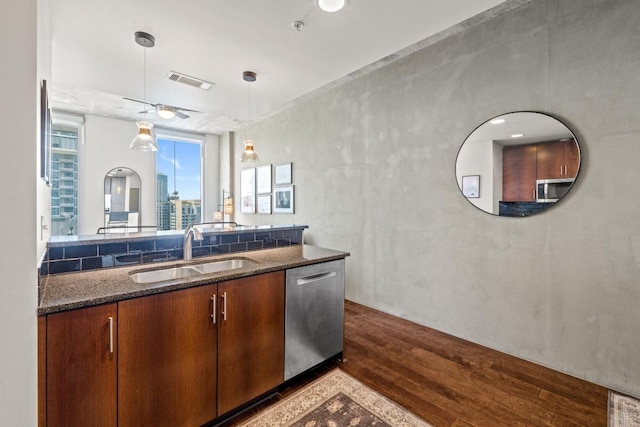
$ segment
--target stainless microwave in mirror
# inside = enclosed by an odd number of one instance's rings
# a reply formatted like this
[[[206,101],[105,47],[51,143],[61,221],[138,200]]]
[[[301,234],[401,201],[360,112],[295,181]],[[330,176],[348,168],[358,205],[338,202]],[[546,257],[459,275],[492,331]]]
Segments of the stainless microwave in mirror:
[[[536,203],[546,203],[555,202],[561,199],[566,193],[574,182],[575,178],[560,178],[556,179],[542,179],[536,180]]]

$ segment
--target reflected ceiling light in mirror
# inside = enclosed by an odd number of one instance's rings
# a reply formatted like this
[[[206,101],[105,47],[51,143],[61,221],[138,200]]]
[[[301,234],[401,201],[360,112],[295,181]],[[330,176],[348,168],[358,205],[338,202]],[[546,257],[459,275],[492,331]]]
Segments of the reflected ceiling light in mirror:
[[[133,150],[150,152],[157,151],[158,147],[154,137],[153,136],[153,124],[144,120],[136,122],[138,130],[136,137],[131,141],[130,148]],[[150,34],[140,31],[134,33],[134,36],[136,43],[143,47],[143,103],[146,103],[146,48],[152,48],[155,44],[155,38]],[[143,116],[146,118],[146,111]]]
[[[490,123],[495,125],[500,124],[506,123],[504,118],[496,118],[498,119],[491,120],[491,122]]]
[[[240,162],[244,162],[255,163],[259,162],[259,158],[257,154],[254,150],[254,141],[250,140],[245,140],[244,143],[245,144],[245,148],[241,156]]]
[[[344,8],[347,4],[347,0],[317,0],[317,6],[322,10],[326,12],[336,12]]]
[[[159,116],[164,119],[169,119],[173,118],[176,114],[176,108],[171,106],[160,104],[159,103],[156,107],[156,111]]]
[[[139,121],[135,123],[138,127],[138,132],[136,136],[132,141],[130,145],[130,149],[138,151],[157,151],[158,147],[156,142],[153,136],[153,124],[149,122],[145,121]]]
[[[240,160],[242,162],[256,163],[260,160],[254,149],[254,141],[249,139],[244,141],[245,147]],[[249,115],[250,121],[252,116],[251,107],[251,84],[257,80],[257,73],[250,71],[244,71],[242,75],[243,80],[247,82],[249,86]]]

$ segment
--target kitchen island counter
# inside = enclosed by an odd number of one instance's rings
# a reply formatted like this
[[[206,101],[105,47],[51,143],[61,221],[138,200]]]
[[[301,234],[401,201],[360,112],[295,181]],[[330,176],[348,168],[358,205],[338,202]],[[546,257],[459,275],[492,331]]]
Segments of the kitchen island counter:
[[[42,276],[41,281],[41,299],[38,309],[38,315],[42,315],[112,302],[207,284],[245,277],[253,275],[346,258],[350,253],[306,245],[296,245],[286,247],[231,254],[202,257],[192,261],[175,261],[106,269]],[[129,276],[134,273],[186,265],[193,265],[230,259],[247,259],[255,262],[245,267],[213,273],[149,283],[136,283]]]

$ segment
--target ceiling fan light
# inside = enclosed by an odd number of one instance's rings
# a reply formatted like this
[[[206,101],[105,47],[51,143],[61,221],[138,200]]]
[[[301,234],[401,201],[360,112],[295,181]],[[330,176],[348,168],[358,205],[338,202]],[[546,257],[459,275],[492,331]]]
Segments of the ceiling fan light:
[[[241,156],[240,162],[256,163],[259,162],[259,158],[253,147],[254,141],[250,140],[245,140],[244,142],[245,146],[245,150],[243,152]]]
[[[347,4],[347,0],[317,0],[317,4],[319,8],[326,12],[336,12],[344,8]]]
[[[176,108],[174,107],[169,106],[160,104],[158,104],[156,108],[157,113],[161,118],[166,119],[170,119],[174,117],[176,113]]]
[[[135,123],[138,127],[138,133],[132,141],[130,145],[130,149],[140,151],[150,152],[151,151],[158,151],[158,146],[153,135],[153,124],[149,122],[145,121],[140,121]]]

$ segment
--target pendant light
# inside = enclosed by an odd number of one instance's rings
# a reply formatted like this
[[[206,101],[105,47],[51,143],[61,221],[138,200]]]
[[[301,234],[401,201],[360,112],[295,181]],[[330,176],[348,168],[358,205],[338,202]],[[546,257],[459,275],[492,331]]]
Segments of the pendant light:
[[[151,152],[158,150],[158,146],[153,135],[153,124],[145,120],[136,122],[138,129],[137,136],[131,141],[130,148],[133,150]],[[146,49],[155,46],[155,38],[150,34],[140,31],[134,33],[136,43],[145,48],[143,51],[143,101],[146,105]],[[146,118],[146,110],[143,117]]]
[[[254,141],[249,139],[243,141],[245,146],[245,147],[240,160],[242,162],[256,163],[259,162],[259,158],[257,154],[254,150]],[[257,73],[250,71],[244,71],[242,75],[244,81],[248,82],[249,86],[249,115],[251,120],[251,88],[250,84],[256,81],[257,77]]]

